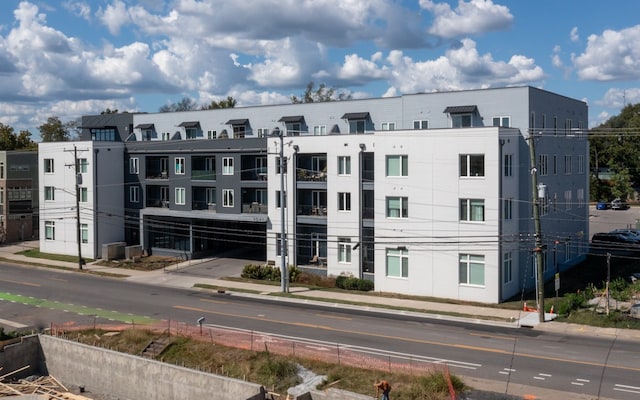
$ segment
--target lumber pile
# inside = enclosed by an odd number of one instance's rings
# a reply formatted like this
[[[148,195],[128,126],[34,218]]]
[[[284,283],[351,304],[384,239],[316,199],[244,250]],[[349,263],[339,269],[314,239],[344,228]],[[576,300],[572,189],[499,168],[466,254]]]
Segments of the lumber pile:
[[[19,371],[19,369],[8,374],[0,376],[0,397],[18,396],[25,395],[43,395],[43,398],[50,400],[92,400],[87,397],[71,393],[65,386],[52,376],[44,376],[29,380],[25,379],[20,379],[10,383],[3,382],[4,377],[11,375]]]

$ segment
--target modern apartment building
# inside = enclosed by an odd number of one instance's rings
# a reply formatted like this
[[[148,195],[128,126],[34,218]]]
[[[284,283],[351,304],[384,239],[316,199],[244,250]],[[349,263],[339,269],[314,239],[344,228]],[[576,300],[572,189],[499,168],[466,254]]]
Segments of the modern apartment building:
[[[257,248],[269,264],[280,265],[284,247],[286,263],[327,275],[349,274],[375,281],[375,290],[496,303],[509,298],[535,283],[532,174],[538,177],[545,279],[582,259],[588,240],[588,149],[586,131],[588,112],[586,103],[532,87],[509,88],[406,95],[400,97],[153,114],[130,114],[131,124],[123,124],[116,135],[95,135],[106,127],[87,123],[82,134],[95,145],[113,146],[122,138],[121,159],[113,158],[113,189],[123,194],[120,211],[114,202],[110,212],[122,219],[119,238],[131,244],[140,244],[151,253],[198,257],[235,249]],[[535,167],[530,166],[530,143],[534,145]],[[103,215],[104,209],[97,207],[92,214]],[[116,184],[118,168],[124,170]],[[100,199],[103,208],[110,203]]]
[[[38,175],[37,152],[33,151],[0,151],[0,243],[30,240],[38,236]]]

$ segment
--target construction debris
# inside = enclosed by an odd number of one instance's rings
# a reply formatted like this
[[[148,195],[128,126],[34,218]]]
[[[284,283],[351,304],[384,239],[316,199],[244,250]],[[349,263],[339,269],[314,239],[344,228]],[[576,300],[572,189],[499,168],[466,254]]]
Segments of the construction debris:
[[[0,397],[27,395],[44,395],[43,399],[52,400],[91,400],[90,398],[83,396],[71,393],[65,386],[52,376],[44,376],[31,379],[21,379],[11,383],[6,383],[0,382]]]

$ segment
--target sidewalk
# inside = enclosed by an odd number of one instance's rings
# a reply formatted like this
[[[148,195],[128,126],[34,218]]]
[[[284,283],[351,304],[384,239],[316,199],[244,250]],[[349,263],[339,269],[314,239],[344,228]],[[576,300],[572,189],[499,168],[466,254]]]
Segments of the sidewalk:
[[[208,285],[220,288],[230,295],[259,298],[267,296],[271,301],[292,302],[321,305],[325,306],[329,305],[342,309],[356,309],[383,313],[408,315],[433,319],[438,319],[516,328],[524,327],[565,334],[616,337],[640,341],[640,331],[627,329],[601,328],[590,326],[549,321],[542,324],[538,322],[538,314],[516,310],[428,301],[385,297],[353,292],[348,293],[317,290],[294,286],[290,287],[289,296],[272,296],[281,291],[280,286],[209,278],[200,276],[191,276],[181,271],[191,262],[173,265],[164,269],[151,271],[140,271],[89,264],[85,266],[85,270],[121,277],[129,281],[147,284],[193,289],[195,284]],[[39,259],[20,255],[15,253],[31,248],[38,248],[38,241],[10,245],[0,248],[0,257],[18,264],[45,265],[60,267],[73,271],[78,269],[78,264],[69,262]],[[550,319],[546,313],[546,320]]]

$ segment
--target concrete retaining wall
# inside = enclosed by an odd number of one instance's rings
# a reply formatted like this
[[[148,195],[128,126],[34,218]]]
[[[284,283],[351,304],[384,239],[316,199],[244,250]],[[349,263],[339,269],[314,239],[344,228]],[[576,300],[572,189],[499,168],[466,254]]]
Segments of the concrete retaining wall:
[[[25,378],[31,375],[43,374],[44,368],[41,355],[39,342],[37,336],[26,336],[11,344],[4,346],[0,346],[0,365],[2,368],[0,375],[8,374],[26,366],[30,367],[13,375],[11,375],[6,378],[8,380]]]
[[[125,354],[73,342],[41,334],[40,343],[49,374],[64,382],[83,387],[92,392],[109,394],[124,400],[154,399],[163,400],[176,399],[185,400],[208,399],[233,400],[255,398],[265,391],[260,385],[193,370]]]
[[[103,260],[110,261],[108,260],[123,259],[125,256],[125,252],[126,242],[116,242],[112,243],[107,243],[102,245],[102,250],[101,254]]]

